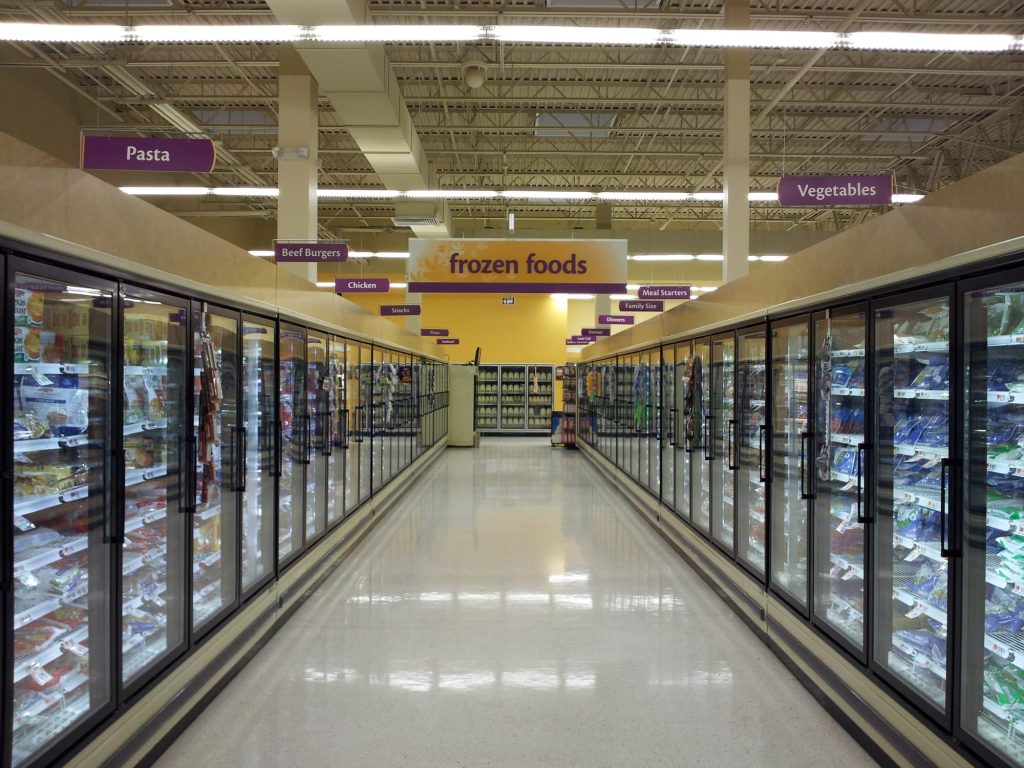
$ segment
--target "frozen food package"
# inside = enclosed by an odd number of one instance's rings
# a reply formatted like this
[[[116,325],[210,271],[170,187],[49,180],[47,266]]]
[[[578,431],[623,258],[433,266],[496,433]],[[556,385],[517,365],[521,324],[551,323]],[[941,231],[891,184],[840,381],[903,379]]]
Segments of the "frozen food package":
[[[15,288],[14,295],[14,305],[15,325],[24,327],[43,325],[45,318],[46,305],[44,293],[24,288]]]
[[[62,375],[40,379],[33,375],[21,376],[20,387],[20,403],[23,414],[32,414],[47,424],[52,435],[56,437],[65,437],[83,434],[88,429],[88,392],[79,388],[79,380],[77,375]]]

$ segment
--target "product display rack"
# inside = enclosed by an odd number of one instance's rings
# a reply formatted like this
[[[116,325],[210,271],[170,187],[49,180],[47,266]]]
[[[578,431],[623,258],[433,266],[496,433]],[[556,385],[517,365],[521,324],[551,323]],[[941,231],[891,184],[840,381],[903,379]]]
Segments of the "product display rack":
[[[8,611],[3,623],[5,700],[0,709],[6,716],[0,766],[32,768],[61,763],[102,728],[151,695],[196,645],[242,618],[237,610],[353,511],[447,433],[447,364],[232,307],[181,293],[180,286],[145,286],[61,254],[18,255],[9,250],[0,255],[7,282],[2,307],[12,334],[0,357],[7,366],[5,390],[14,423],[4,466],[12,481],[4,540],[12,542],[13,558],[0,578]],[[346,376],[328,376],[327,358],[341,371],[347,354],[354,383],[360,359],[369,360],[377,352],[395,371],[393,392],[381,398],[393,407],[376,429],[351,413],[370,401],[372,389],[345,391]],[[375,485],[368,470],[374,455],[389,468]],[[342,513],[322,515],[324,497],[342,498]]]
[[[482,434],[549,434],[554,398],[554,366],[537,364],[481,364],[478,369],[474,398],[476,427]]]
[[[577,384],[577,368],[575,364],[567,363],[562,368],[562,383],[563,391],[561,425],[561,444],[567,447],[576,448],[578,428],[577,418],[579,393]]]
[[[747,325],[580,364],[580,438],[590,452],[602,455],[653,496],[736,563],[735,574],[716,571],[716,578],[759,581],[771,600],[842,652],[843,675],[858,668],[884,696],[976,765],[1024,766],[1024,351],[1024,257],[1015,256],[1010,267],[960,271],[958,280],[895,285]],[[673,429],[659,438],[676,460],[661,463],[661,485],[636,467],[636,441],[622,427],[625,413],[638,413],[636,396],[622,386],[658,358],[675,372],[663,395]],[[820,653],[798,640],[804,653]],[[728,363],[735,343],[735,366]]]

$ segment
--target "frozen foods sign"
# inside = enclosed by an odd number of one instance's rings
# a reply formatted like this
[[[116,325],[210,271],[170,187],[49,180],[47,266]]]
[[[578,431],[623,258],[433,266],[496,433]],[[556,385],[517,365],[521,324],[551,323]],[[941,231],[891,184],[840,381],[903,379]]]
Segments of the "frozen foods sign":
[[[81,147],[81,167],[86,170],[116,170],[129,171],[210,173],[216,162],[215,146],[211,139],[175,137],[135,137],[127,135],[107,136],[83,135]]]
[[[559,240],[411,239],[410,243],[409,292],[476,293],[624,293],[626,281],[626,240]]]
[[[853,176],[802,176],[781,178],[778,185],[778,198],[780,206],[822,207],[835,206],[885,205],[892,204],[893,180],[892,175],[857,175]]]
[[[348,257],[348,246],[342,243],[320,242],[304,242],[274,241],[274,260],[278,263],[298,263],[345,262]]]

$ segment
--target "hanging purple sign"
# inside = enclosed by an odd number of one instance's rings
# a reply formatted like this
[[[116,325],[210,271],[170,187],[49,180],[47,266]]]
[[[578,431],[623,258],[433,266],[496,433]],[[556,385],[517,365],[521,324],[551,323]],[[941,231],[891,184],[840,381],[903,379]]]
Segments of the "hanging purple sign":
[[[421,336],[428,337],[445,337],[449,336],[449,329],[431,328],[421,328]]]
[[[643,286],[639,287],[638,296],[641,299],[655,299],[683,300],[691,298],[691,285],[668,286],[663,285],[661,286]]]
[[[592,335],[581,334],[579,335],[573,335],[571,338],[572,341],[578,343],[589,343],[597,341],[597,337]]]
[[[585,336],[602,337],[610,336],[611,334],[610,329],[604,328],[586,328],[582,330],[581,335]]]
[[[336,293],[387,292],[390,288],[390,284],[388,278],[336,278],[335,285]]]
[[[778,186],[778,201],[781,206],[822,207],[835,206],[887,205],[892,203],[893,179],[892,175],[854,175],[850,176],[801,176],[780,178]]]
[[[662,312],[664,309],[664,302],[653,300],[643,300],[639,301],[619,301],[619,311],[624,312]]]
[[[436,345],[459,345],[459,339],[455,338],[441,338],[436,341]]]
[[[635,318],[628,315],[614,315],[602,314],[598,316],[598,322],[607,325],[630,325],[634,324]]]
[[[104,136],[83,135],[81,149],[81,167],[86,170],[118,170],[129,171],[210,173],[216,163],[216,151],[212,140],[180,137],[134,137],[126,135]]]
[[[579,346],[587,344],[591,342],[578,340],[580,338],[575,336],[566,339],[566,345],[571,346]]]
[[[299,263],[346,262],[348,257],[348,246],[342,243],[274,241],[274,261],[278,263]]]
[[[380,308],[380,314],[383,316],[416,316],[421,314],[421,306],[416,304],[404,304],[402,305],[382,305]]]

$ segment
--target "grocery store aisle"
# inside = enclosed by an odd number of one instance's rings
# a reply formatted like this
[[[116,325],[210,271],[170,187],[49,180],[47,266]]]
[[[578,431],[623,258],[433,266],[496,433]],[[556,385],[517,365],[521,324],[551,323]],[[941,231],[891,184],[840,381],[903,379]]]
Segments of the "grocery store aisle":
[[[550,447],[545,439],[486,439],[479,450],[449,449],[435,467],[161,758],[157,768],[216,766],[331,768],[338,766],[636,766],[842,768],[875,764],[733,613],[620,499],[581,456]]]

